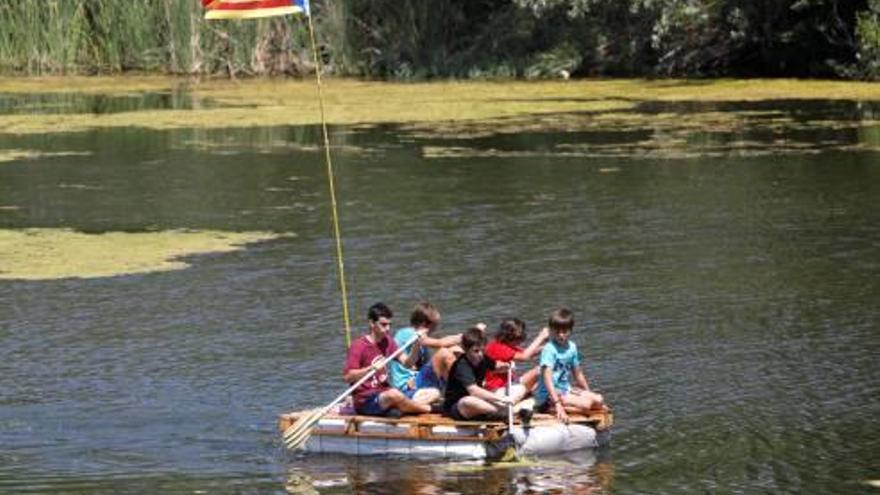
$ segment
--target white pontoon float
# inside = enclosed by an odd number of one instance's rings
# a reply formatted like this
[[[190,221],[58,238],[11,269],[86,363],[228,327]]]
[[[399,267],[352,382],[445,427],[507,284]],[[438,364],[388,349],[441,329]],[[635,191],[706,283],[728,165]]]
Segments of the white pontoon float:
[[[483,459],[494,457],[501,439],[508,433],[508,425],[501,421],[458,421],[436,414],[404,416],[398,419],[329,413],[315,425],[312,435],[304,446],[304,452],[331,454],[343,454],[363,456],[382,455],[421,458]],[[553,415],[535,414],[526,428],[517,420],[507,438],[513,438],[519,455],[534,456],[555,454],[599,447],[609,443],[613,414],[605,407],[586,416],[572,415],[568,424],[561,423]],[[279,419],[279,428],[283,432],[309,411],[282,414]]]

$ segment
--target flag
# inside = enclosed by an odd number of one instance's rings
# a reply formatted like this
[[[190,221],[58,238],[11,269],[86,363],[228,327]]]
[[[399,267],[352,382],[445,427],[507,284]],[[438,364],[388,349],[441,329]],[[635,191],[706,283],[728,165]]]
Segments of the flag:
[[[215,19],[245,19],[303,13],[309,16],[309,5],[308,0],[202,0],[202,4],[207,10],[205,18],[210,20]]]

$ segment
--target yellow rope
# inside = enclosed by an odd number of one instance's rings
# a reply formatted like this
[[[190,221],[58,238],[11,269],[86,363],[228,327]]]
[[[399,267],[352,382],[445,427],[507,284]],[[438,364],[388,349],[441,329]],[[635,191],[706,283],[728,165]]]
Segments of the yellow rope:
[[[316,41],[312,19],[310,13],[307,16],[313,56],[315,65],[319,102],[320,113],[329,186],[335,242],[338,274],[342,300],[343,317],[345,328],[346,346],[349,347],[351,343],[351,332],[346,285],[346,280],[344,272],[343,252],[337,206],[334,175],[332,165],[329,143],[328,131],[325,116],[322,85],[321,80],[322,67],[318,55]]]

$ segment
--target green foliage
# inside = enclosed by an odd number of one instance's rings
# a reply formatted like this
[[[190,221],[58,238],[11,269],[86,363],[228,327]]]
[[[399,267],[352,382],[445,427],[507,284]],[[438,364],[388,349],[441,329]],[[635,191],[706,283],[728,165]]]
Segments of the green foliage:
[[[870,0],[868,9],[859,13],[857,19],[856,34],[858,41],[857,63],[855,69],[855,75],[864,79],[873,80],[880,80],[880,0]]]
[[[540,53],[532,57],[525,69],[524,76],[529,79],[555,77],[561,77],[568,78],[568,76],[574,69],[580,65],[581,59],[580,53],[573,44],[563,43],[548,51]]]
[[[638,73],[639,66],[659,75],[717,76],[722,75],[754,76],[759,75],[834,76],[836,67],[854,60],[856,46],[854,34],[857,13],[866,9],[866,0],[686,0],[513,0],[541,17],[555,10],[564,10],[570,18],[580,18],[593,29],[587,34],[597,41],[593,56],[585,56],[586,63],[594,63],[599,72],[620,71],[629,74]],[[587,67],[582,72],[594,72]]]
[[[430,0],[313,0],[312,8],[318,33],[321,55],[329,71],[335,74],[405,80],[456,77],[479,78],[555,78],[561,75],[764,76],[836,76],[876,79],[880,70],[880,0]],[[112,73],[127,71],[240,75],[305,74],[313,70],[305,21],[291,16],[253,21],[205,21],[199,0],[0,0],[0,72],[29,74]]]

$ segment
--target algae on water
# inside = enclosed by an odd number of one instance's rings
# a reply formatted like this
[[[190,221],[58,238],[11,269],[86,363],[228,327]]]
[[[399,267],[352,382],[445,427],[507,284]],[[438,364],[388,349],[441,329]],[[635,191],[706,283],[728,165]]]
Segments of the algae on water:
[[[876,84],[834,81],[758,80],[725,80],[703,81],[669,80],[652,81],[635,79],[533,82],[451,82],[409,83],[368,82],[329,79],[324,87],[326,119],[330,124],[359,125],[386,123],[443,123],[546,116],[550,114],[613,115],[619,126],[622,113],[642,102],[732,102],[774,100],[817,100],[880,101],[880,88]],[[70,132],[132,126],[156,129],[250,127],[317,124],[321,121],[316,89],[313,81],[259,79],[246,81],[214,81],[187,83],[183,86],[196,97],[216,102],[220,106],[205,108],[131,111],[107,114],[82,114],[0,115],[0,134],[30,134],[46,132]],[[181,79],[155,77],[79,78],[59,77],[30,79],[0,78],[0,92],[13,93],[81,92],[108,94],[131,93],[135,91],[181,91]]]
[[[178,230],[139,233],[113,232],[98,234],[81,233],[68,229],[35,228],[18,230],[0,229],[0,279],[46,280],[68,278],[91,278],[176,270],[184,269],[191,265],[182,258],[189,255],[228,252],[243,249],[246,244],[275,239],[282,235],[265,232],[190,231]]]
[[[86,152],[63,151],[51,152],[33,150],[11,149],[0,150],[0,163],[31,159],[43,157],[79,156],[87,156],[92,153]]]

